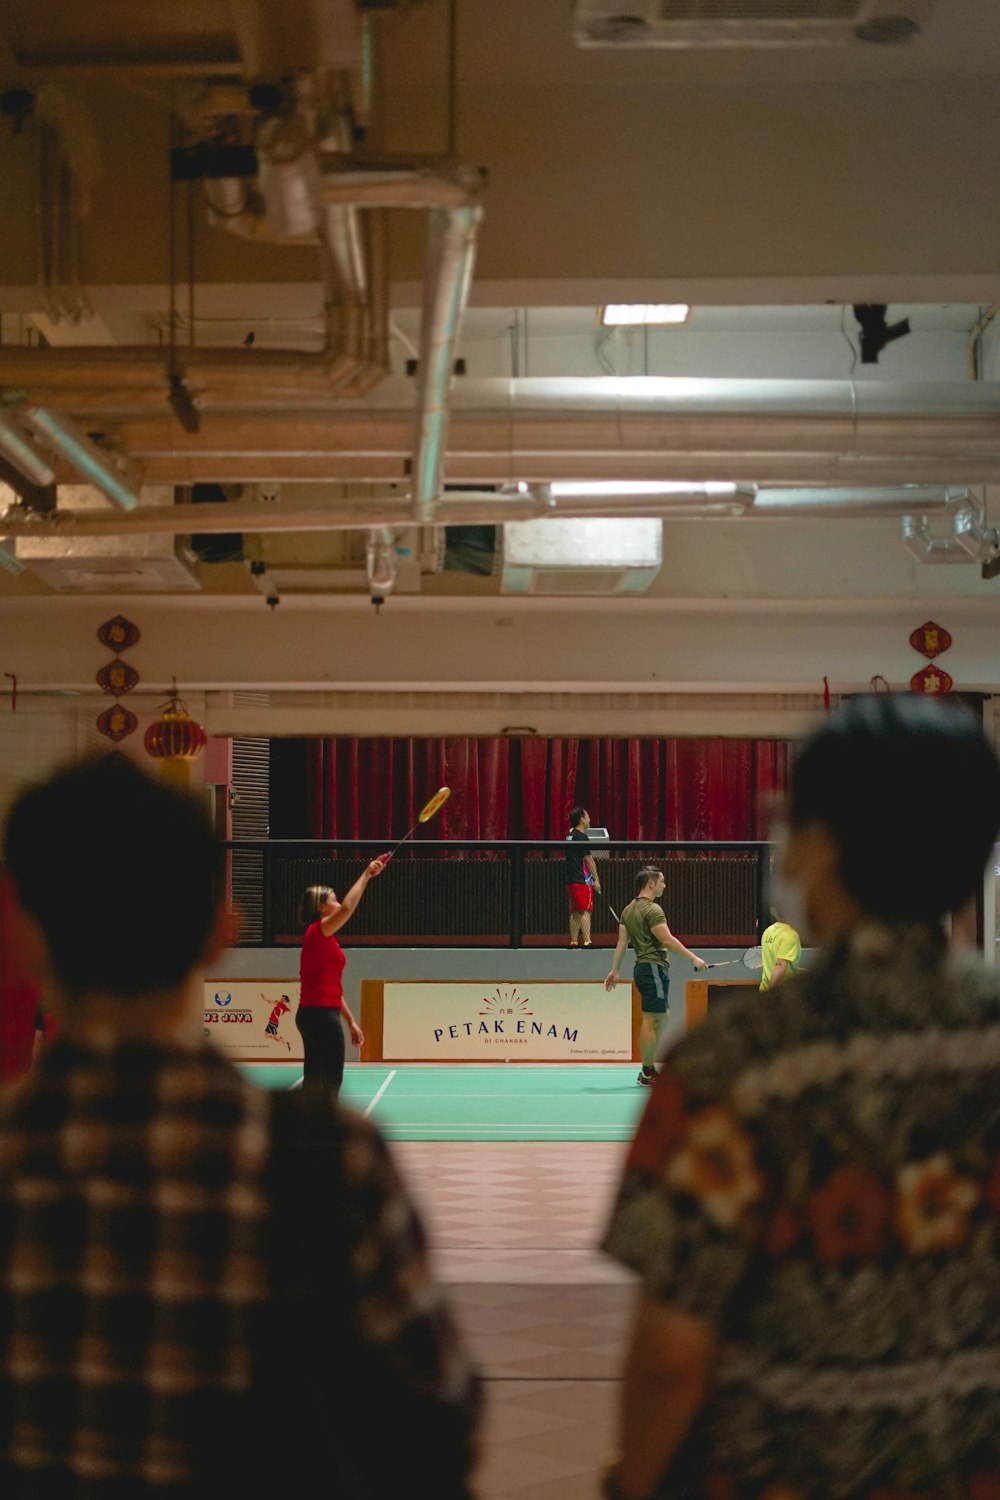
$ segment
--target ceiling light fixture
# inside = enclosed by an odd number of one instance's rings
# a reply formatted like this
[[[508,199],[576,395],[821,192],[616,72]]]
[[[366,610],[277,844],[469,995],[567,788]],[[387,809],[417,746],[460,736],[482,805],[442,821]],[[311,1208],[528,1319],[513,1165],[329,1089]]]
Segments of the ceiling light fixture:
[[[695,483],[655,481],[561,481],[550,483],[549,488],[553,496],[653,496],[677,494],[715,496],[734,496],[740,487],[736,483],[724,482]]]
[[[608,327],[623,326],[677,325],[688,322],[691,311],[690,304],[611,303],[601,307],[599,317],[601,324]]]

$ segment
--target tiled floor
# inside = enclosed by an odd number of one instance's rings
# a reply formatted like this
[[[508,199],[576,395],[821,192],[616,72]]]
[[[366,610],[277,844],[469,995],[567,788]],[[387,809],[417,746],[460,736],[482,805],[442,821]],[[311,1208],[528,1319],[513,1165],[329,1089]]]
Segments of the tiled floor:
[[[612,1444],[615,1397],[632,1294],[631,1278],[596,1250],[626,1148],[614,1143],[401,1143],[393,1147],[428,1224],[438,1267],[488,1384],[484,1458],[477,1476],[477,1491],[483,1500],[584,1500],[596,1496],[600,1464]]]

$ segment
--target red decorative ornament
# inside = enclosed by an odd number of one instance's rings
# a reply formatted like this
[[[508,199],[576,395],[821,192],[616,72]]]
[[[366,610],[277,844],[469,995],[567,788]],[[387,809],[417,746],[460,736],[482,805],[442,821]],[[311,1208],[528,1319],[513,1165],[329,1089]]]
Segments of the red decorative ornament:
[[[135,645],[140,639],[139,628],[119,614],[101,625],[97,631],[97,636],[101,643],[109,649],[119,653]]]
[[[180,698],[175,683],[170,692],[168,702],[160,707],[160,718],[147,728],[144,738],[145,749],[160,765],[161,773],[168,779],[184,786],[188,783],[190,763],[204,750],[207,740],[204,730],[190,716],[186,707]]]
[[[938,695],[950,693],[954,686],[952,677],[942,669],[929,665],[911,677],[910,683],[911,692],[928,695]]]
[[[133,690],[139,680],[139,673],[129,664],[117,658],[96,672],[96,680],[103,691],[117,698]]]
[[[116,744],[134,732],[138,726],[138,720],[135,714],[116,703],[114,707],[103,711],[96,721],[98,731]]]
[[[926,657],[932,659],[952,645],[952,638],[949,632],[932,621],[929,621],[911,633],[909,640],[912,647]]]

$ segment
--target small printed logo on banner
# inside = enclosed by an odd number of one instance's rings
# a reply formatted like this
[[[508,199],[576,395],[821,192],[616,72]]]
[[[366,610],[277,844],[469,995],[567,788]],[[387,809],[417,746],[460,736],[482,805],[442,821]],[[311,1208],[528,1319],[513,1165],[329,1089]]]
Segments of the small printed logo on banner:
[[[231,1004],[232,998],[231,992],[225,994],[224,998],[219,992],[216,992],[214,996],[215,1004],[219,1006],[227,1006]]]
[[[534,1016],[534,1011],[528,1008],[532,1002],[527,998],[519,996],[516,987],[503,991],[498,985],[492,995],[483,997],[480,1015],[521,1016]]]

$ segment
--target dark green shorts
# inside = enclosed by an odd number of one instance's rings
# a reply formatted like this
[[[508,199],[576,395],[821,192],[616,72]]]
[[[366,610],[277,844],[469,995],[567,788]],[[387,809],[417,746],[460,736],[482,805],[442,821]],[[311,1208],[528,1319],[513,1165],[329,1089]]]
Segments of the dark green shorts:
[[[665,1014],[668,1010],[669,972],[663,965],[646,962],[635,963],[634,972],[634,981],[640,993],[642,1011],[654,1014]]]

